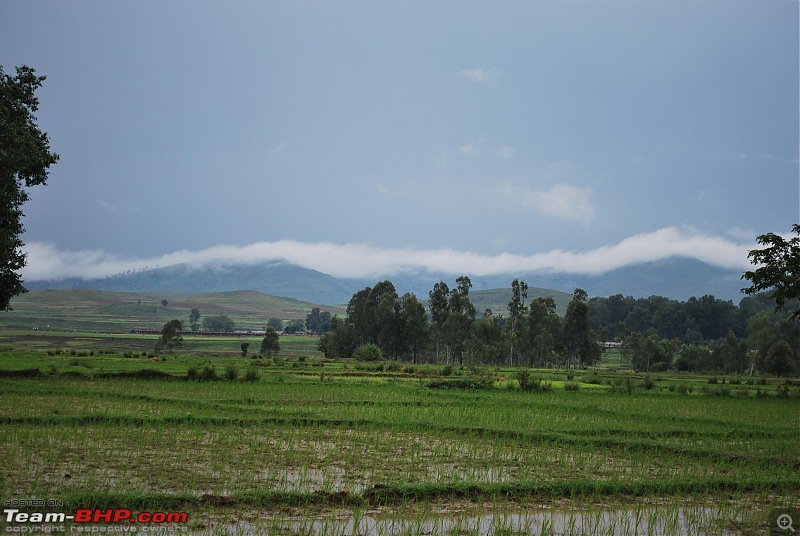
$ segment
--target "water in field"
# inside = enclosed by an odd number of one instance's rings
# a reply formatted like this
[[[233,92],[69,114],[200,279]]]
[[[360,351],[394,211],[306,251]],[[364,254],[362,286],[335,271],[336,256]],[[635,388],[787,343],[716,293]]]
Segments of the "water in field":
[[[713,508],[673,507],[638,508],[593,510],[574,510],[561,512],[557,509],[506,513],[461,512],[457,514],[424,512],[415,515],[380,512],[354,513],[350,512],[334,513],[323,518],[265,519],[257,523],[237,523],[229,527],[232,535],[247,536],[263,534],[361,536],[397,536],[404,535],[427,536],[495,535],[499,536],[522,535],[572,536],[693,535],[730,535],[739,533],[737,520]]]

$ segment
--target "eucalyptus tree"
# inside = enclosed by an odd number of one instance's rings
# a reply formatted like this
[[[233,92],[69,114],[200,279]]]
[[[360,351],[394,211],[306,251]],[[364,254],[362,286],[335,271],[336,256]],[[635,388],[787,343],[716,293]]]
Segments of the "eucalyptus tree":
[[[528,286],[524,281],[520,281],[515,278],[511,283],[512,295],[511,301],[508,303],[509,319],[509,365],[514,366],[514,343],[517,340],[524,325],[522,321],[526,314],[527,308],[524,301],[527,297]]]

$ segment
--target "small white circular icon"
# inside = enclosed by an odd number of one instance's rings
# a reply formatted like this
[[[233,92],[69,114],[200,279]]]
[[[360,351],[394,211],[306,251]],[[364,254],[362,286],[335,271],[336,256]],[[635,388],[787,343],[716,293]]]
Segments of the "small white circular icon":
[[[777,520],[777,525],[779,529],[783,531],[788,530],[794,533],[796,531],[793,527],[793,520],[789,514],[785,514],[785,513],[778,516],[776,522]]]

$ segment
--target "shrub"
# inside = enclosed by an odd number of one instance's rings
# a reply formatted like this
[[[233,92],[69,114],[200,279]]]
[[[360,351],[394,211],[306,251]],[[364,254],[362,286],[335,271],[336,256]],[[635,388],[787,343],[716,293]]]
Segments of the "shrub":
[[[260,375],[256,368],[250,366],[246,371],[244,377],[244,381],[252,382],[256,382],[260,380]]]
[[[191,380],[196,380],[198,377],[198,368],[195,366],[191,366],[187,371],[187,378]]]
[[[552,386],[552,382],[547,382],[540,378],[534,378],[528,369],[518,369],[515,375],[521,390],[529,392],[535,391],[540,392],[549,392],[553,390]]]
[[[576,382],[565,382],[564,387],[565,391],[578,391],[580,387],[580,384]]]
[[[611,385],[612,391],[617,392],[625,392],[631,394],[633,390],[633,385],[629,377],[615,379]]]
[[[453,373],[453,364],[449,364],[442,368],[441,375],[444,376],[451,376]]]
[[[375,343],[366,343],[357,347],[353,352],[352,357],[360,361],[375,361],[383,359],[383,354],[380,348]]]
[[[435,380],[427,384],[428,388],[441,389],[479,390],[486,389],[491,389],[493,386],[493,381],[489,378],[473,378],[441,379]]]
[[[214,381],[219,379],[218,373],[217,373],[216,369],[211,366],[207,365],[198,373],[198,379],[204,381]]]
[[[644,376],[644,380],[643,387],[648,390],[651,390],[655,388],[655,381],[652,377],[652,376],[648,374]]]
[[[233,381],[237,380],[239,375],[238,369],[234,365],[230,364],[225,367],[224,376],[225,380]]]
[[[590,376],[586,376],[582,377],[581,382],[589,384],[602,385],[604,384],[603,379],[595,375],[588,375]]]

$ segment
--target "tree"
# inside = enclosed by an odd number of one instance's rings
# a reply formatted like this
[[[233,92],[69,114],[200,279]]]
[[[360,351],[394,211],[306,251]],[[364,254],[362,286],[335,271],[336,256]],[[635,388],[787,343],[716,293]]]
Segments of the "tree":
[[[192,308],[189,317],[190,326],[192,331],[197,331],[199,328],[199,321],[201,314],[199,308]]]
[[[161,301],[162,307],[166,308],[166,307],[168,304],[169,303],[167,299],[162,299]]]
[[[429,308],[432,318],[434,335],[436,346],[436,361],[439,361],[440,342],[442,338],[444,330],[444,326],[449,312],[448,306],[450,291],[446,283],[442,281],[435,284],[433,288],[429,293]]]
[[[271,327],[277,331],[282,331],[283,329],[283,323],[281,319],[276,318],[272,317],[274,318],[269,318],[266,325],[267,327]]]
[[[164,350],[171,353],[176,348],[181,346],[183,342],[180,332],[182,329],[182,322],[177,319],[173,319],[164,324],[161,335],[156,343],[155,350],[157,352]]]
[[[510,366],[514,365],[513,355],[514,351],[514,341],[518,338],[523,319],[526,313],[527,309],[524,301],[527,297],[528,286],[524,281],[520,281],[515,278],[512,282],[511,286],[512,290],[512,298],[508,305],[510,324],[510,339],[509,362]]]
[[[769,246],[762,249],[754,249],[749,252],[748,257],[752,264],[762,266],[753,271],[746,271],[742,278],[750,281],[752,285],[742,291],[751,296],[761,291],[773,289],[770,296],[776,302],[776,310],[782,309],[787,300],[800,298],[800,224],[794,224],[791,231],[798,235],[788,240],[776,234],[769,233],[759,236],[757,240],[759,244]],[[800,308],[792,314],[792,319],[800,317]]]
[[[319,307],[315,307],[306,317],[305,322],[305,328],[309,331],[317,333],[321,335],[327,333],[331,328],[331,313],[326,311],[321,312]]]
[[[0,65],[0,311],[8,310],[11,298],[25,292],[19,272],[26,265],[26,256],[20,249],[25,245],[20,238],[24,231],[22,205],[30,199],[26,188],[46,184],[50,166],[58,162],[59,156],[50,151],[49,137],[38,128],[34,114],[38,109],[39,102],[34,93],[42,84],[46,77],[36,75],[34,69],[26,66],[16,67],[16,76],[6,75]]]
[[[779,375],[794,373],[797,368],[796,359],[791,347],[786,341],[781,340],[772,345],[769,349],[766,359],[766,372]]]
[[[260,352],[263,357],[271,357],[276,355],[280,351],[279,336],[275,329],[270,326],[267,329],[260,348]]]
[[[202,323],[204,330],[208,331],[231,332],[234,330],[235,322],[226,315],[218,315],[216,316],[208,317],[204,318]]]
[[[573,298],[568,305],[564,320],[563,333],[563,339],[568,361],[568,367],[573,362],[583,365],[590,365],[595,363],[599,360],[602,350],[597,342],[595,333],[591,328],[591,324],[588,317],[587,294],[583,289],[577,288],[573,294]]]
[[[449,348],[459,357],[459,364],[463,366],[464,353],[471,334],[476,315],[476,310],[469,298],[469,291],[472,286],[470,278],[466,276],[462,276],[456,279],[457,287],[450,292],[447,318],[444,327]]]
[[[424,305],[420,302],[413,293],[406,293],[400,299],[400,307],[403,329],[403,338],[405,349],[411,353],[413,363],[417,363],[418,357],[420,352],[427,344],[429,336],[429,331],[427,315]]]
[[[305,328],[305,322],[300,319],[295,319],[289,321],[284,328],[284,333],[289,334],[295,334],[299,332],[303,332]]]
[[[242,342],[240,346],[242,357],[246,357],[249,347],[250,342]]]
[[[528,345],[531,351],[531,367],[535,364],[542,366],[549,362],[559,347],[561,340],[561,320],[557,314],[555,300],[550,297],[540,297],[530,301],[527,333],[528,337]]]

